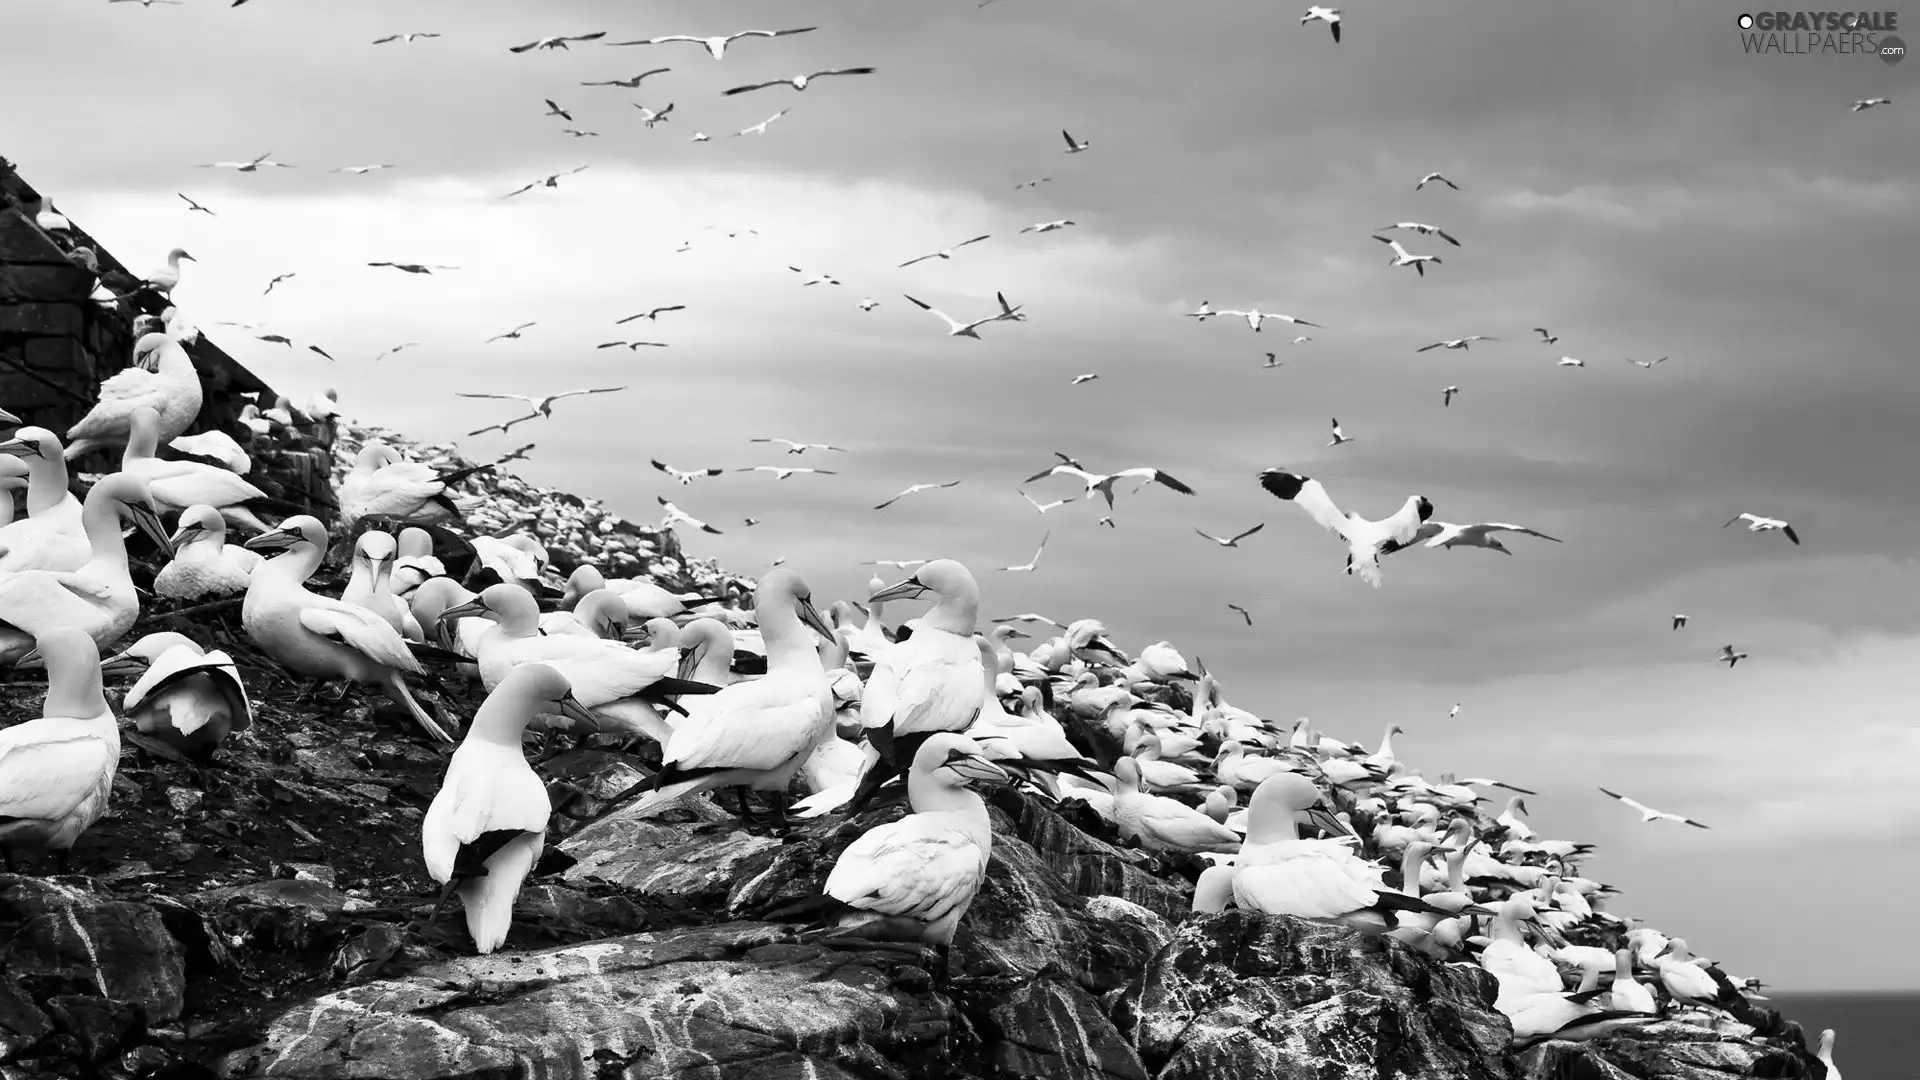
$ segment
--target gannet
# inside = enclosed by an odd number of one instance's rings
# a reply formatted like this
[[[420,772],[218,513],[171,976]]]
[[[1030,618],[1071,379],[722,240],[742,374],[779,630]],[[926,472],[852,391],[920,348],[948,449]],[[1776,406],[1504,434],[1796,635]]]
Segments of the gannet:
[[[264,492],[226,468],[185,460],[162,460],[157,456],[159,413],[150,407],[140,406],[130,416],[130,430],[121,463],[121,472],[144,479],[156,504],[163,510],[177,512],[196,505],[211,505],[227,520],[256,532],[266,532],[270,527],[242,503],[265,496]]]
[[[437,32],[406,32],[388,35],[372,41],[371,44],[378,45],[398,41],[409,45],[417,39],[437,38],[443,35]]]
[[[1650,369],[1659,364],[1665,362],[1669,357],[1663,356],[1651,361],[1641,361],[1630,358],[1626,358],[1628,362],[1644,369]]]
[[[1857,113],[1878,105],[1890,105],[1892,100],[1888,97],[1873,98],[1856,100],[1850,107],[1850,111]],[[1838,1080],[1838,1075],[1830,1071],[1830,1080]]]
[[[1306,13],[1300,20],[1302,25],[1316,19],[1325,21],[1329,26],[1334,41],[1338,43],[1340,39],[1341,16],[1340,9],[1317,6],[1310,6]]]
[[[606,579],[593,564],[582,563],[569,576],[560,606],[564,609],[572,609],[588,594],[601,589],[609,590],[620,596],[627,607],[629,618],[643,622],[654,618],[679,616],[694,607],[715,602],[715,597],[699,596],[679,596],[646,579]]]
[[[172,551],[146,485],[137,477],[116,473],[102,478],[90,489],[82,507],[81,526],[90,554],[84,563],[71,569],[30,569],[0,576],[0,663],[17,663],[32,649],[35,638],[59,627],[79,628],[92,636],[98,648],[113,643],[130,628],[140,612],[139,596],[130,577],[122,530],[124,518],[148,535],[169,556]]]
[[[720,535],[722,530],[687,514],[665,498],[657,496],[657,501],[663,508],[663,514],[659,529],[668,531],[678,524],[687,524],[709,534]]]
[[[632,89],[638,88],[644,80],[654,75],[671,72],[671,68],[658,68],[646,71],[626,79],[617,79],[601,81],[581,82],[581,86],[611,86]]]
[[[730,137],[738,137],[753,134],[765,134],[769,125],[785,116],[789,110],[783,108],[760,122],[731,133]],[[831,284],[840,284],[836,281]]]
[[[1372,238],[1389,245],[1393,252],[1389,264],[1396,267],[1413,266],[1420,275],[1424,277],[1424,265],[1429,262],[1439,265],[1442,261],[1438,256],[1429,254],[1423,255],[1414,255],[1409,253],[1396,240],[1376,235]]]
[[[1743,651],[1736,652],[1732,645],[1724,645],[1716,660],[1727,663],[1730,670],[1742,659],[1747,658],[1749,654]]]
[[[789,265],[789,270],[807,278],[800,283],[804,287],[818,284],[839,285],[843,283],[829,273],[817,273],[809,275],[809,272],[800,267]]]
[[[504,433],[514,425],[536,419],[551,417],[554,403],[568,397],[625,391],[626,385],[609,387],[589,388],[567,391],[536,398],[525,395],[469,392],[456,392],[456,397],[509,400],[523,402],[530,411],[527,415],[512,419],[467,433],[471,437],[496,429]]]
[[[837,452],[845,452],[844,448],[826,444],[817,444],[794,441],[782,438],[753,437],[747,441],[755,443],[780,443],[786,446],[788,454],[802,454],[809,449],[816,449]]]
[[[1213,761],[1213,775],[1223,786],[1222,790],[1231,792],[1237,789],[1253,790],[1269,777],[1297,770],[1291,761],[1281,758],[1248,755],[1246,744],[1233,740],[1223,741]],[[1224,810],[1222,816],[1215,820],[1224,820]]]
[[[281,168],[297,168],[293,165],[269,160],[272,152],[270,151],[248,161],[223,161],[197,165],[203,168],[230,168],[242,173],[253,173],[263,166]]]
[[[630,617],[625,601],[611,590],[602,588],[588,593],[572,609],[543,613],[538,619],[538,628],[543,634],[580,636],[618,642],[626,640]],[[661,619],[673,631],[676,638],[679,630],[670,619]],[[646,625],[650,626],[657,620],[648,620]]]
[[[996,314],[966,323],[962,323],[954,318],[918,299],[906,294],[902,294],[910,302],[942,319],[949,327],[948,337],[967,337],[982,341],[977,332],[978,327],[997,321],[1004,321],[1004,314]]]
[[[1073,377],[1070,381],[1070,385],[1078,385],[1098,379],[1099,375],[1096,373],[1084,373]]]
[[[960,733],[942,732],[925,741],[915,753],[907,779],[911,815],[868,830],[842,852],[824,884],[823,893],[856,910],[841,916],[836,934],[925,941],[939,949],[943,966],[957,927],[985,878],[992,847],[992,827],[984,801],[970,788],[975,784],[1004,784],[1011,777],[985,757],[977,742]]]
[[[1451,399],[1460,392],[1460,388],[1456,385],[1450,385],[1443,388],[1443,407],[1450,407]]]
[[[1438,172],[1431,172],[1422,177],[1416,184],[1416,190],[1422,190],[1428,183],[1437,181],[1455,190],[1459,190],[1458,186]]]
[[[404,521],[437,522],[458,517],[458,508],[445,493],[448,486],[494,467],[490,464],[441,474],[425,464],[401,460],[398,451],[377,439],[362,446],[351,469],[339,485],[338,493],[342,519],[350,524],[368,516],[382,516]]]
[[[637,103],[631,103],[641,114],[641,120],[644,126],[650,130],[658,123],[668,121],[675,106],[675,102],[670,102],[663,108],[656,110]]]
[[[590,165],[583,165],[572,169],[548,175],[540,179],[529,183],[506,194],[501,198],[510,198],[542,186],[557,189],[560,177],[575,175],[590,167]],[[408,269],[404,265],[388,263],[398,269]],[[452,267],[435,267],[449,269]]]
[[[985,694],[981,658],[973,639],[978,614],[979,590],[973,575],[958,561],[943,559],[927,563],[905,580],[871,595],[871,601],[881,603],[935,593],[937,602],[920,618],[912,636],[882,651],[864,685],[861,718],[869,740],[882,757],[867,772],[850,806],[857,812],[882,784],[907,770],[919,745],[936,732],[965,730],[981,710]]]
[[[1532,995],[1560,993],[1564,988],[1559,972],[1551,960],[1527,948],[1520,924],[1537,922],[1536,911],[1530,893],[1516,893],[1498,906],[1488,931],[1491,940],[1479,957],[1481,966],[1496,977],[1498,985],[1496,1007],[1505,1012]]]
[[[392,535],[376,529],[368,529],[355,540],[349,578],[340,597],[343,602],[372,612],[382,618],[398,633],[409,640],[424,641],[424,636],[408,605],[394,596],[387,584],[391,566],[397,555],[398,544]]]
[[[82,505],[69,491],[69,479],[59,438],[44,428],[25,426],[14,431],[12,437],[0,443],[0,458],[20,463],[27,475],[26,518],[0,526],[0,572],[33,569],[72,570],[85,563],[90,551],[81,528]]]
[[[1638,982],[1633,973],[1634,955],[1632,948],[1620,948],[1615,953],[1615,970],[1610,992],[1610,1001],[1612,1009],[1656,1014],[1657,1008],[1652,992],[1645,986]]]
[[[1651,963],[1666,990],[1676,1002],[1716,1004],[1721,1000],[1721,988],[1709,973],[1696,962],[1683,938],[1671,938]]]
[[[1069,497],[1042,504],[1023,491],[1022,489],[1019,493],[1041,514],[1045,514],[1050,510],[1077,500],[1077,497]]]
[[[860,310],[864,312],[870,312],[881,305],[879,301],[870,297],[862,299],[857,305]]]
[[[191,198],[181,193],[176,192],[177,196],[184,200],[189,205],[189,212],[201,212],[211,216],[219,216],[212,211]]]
[[[1354,440],[1344,434],[1336,416],[1331,421],[1332,438],[1326,446],[1335,447]]]
[[[181,260],[198,261],[181,247],[169,250],[165,265],[149,274],[144,280],[145,286],[156,292],[169,295],[181,280]]]
[[[669,312],[685,310],[686,304],[669,305],[653,307],[646,311],[627,316],[615,321],[615,325],[620,325],[637,320],[644,319],[652,322],[657,321],[658,315]]]
[[[1586,366],[1584,360],[1568,356],[1563,356],[1557,362],[1556,366],[1567,367],[1576,367],[1583,368]]]
[[[914,484],[880,504],[875,505],[872,509],[879,510],[884,509],[901,499],[923,491],[957,486],[962,481],[956,480],[947,482]]]
[[[1157,482],[1177,492],[1188,495],[1195,494],[1194,490],[1182,482],[1155,467],[1147,466],[1131,468],[1111,474],[1100,474],[1089,472],[1070,459],[1055,452],[1064,462],[1027,478],[1021,483],[1031,483],[1053,475],[1071,475],[1081,480],[1085,486],[1084,497],[1090,499],[1097,493],[1104,498],[1109,509],[1113,508],[1113,487],[1118,480],[1139,478],[1142,482],[1141,487],[1149,483]]]
[[[242,609],[242,623],[250,639],[263,652],[293,672],[315,680],[342,679],[380,687],[433,738],[446,744],[453,741],[411,696],[401,675],[423,671],[400,634],[378,615],[366,609],[311,592],[303,586],[324,560],[328,533],[318,520],[309,515],[297,515],[282,522],[276,529],[248,540],[247,549],[278,553],[253,570]]]
[[[779,567],[762,576],[755,594],[755,617],[766,647],[768,673],[754,680],[734,683],[699,701],[696,710],[675,729],[662,754],[662,767],[651,782],[654,789],[631,812],[637,816],[689,795],[725,785],[784,794],[798,770],[820,743],[834,732],[834,694],[808,629],[826,638],[834,633],[813,605],[808,585],[795,572]],[[750,816],[743,790],[740,802],[743,816]]]
[[[810,32],[818,27],[804,27],[791,29],[771,30],[751,29],[730,34],[703,37],[686,35],[669,35],[631,41],[609,42],[610,46],[650,45],[677,42],[688,42],[702,45],[715,60],[722,60],[728,45],[737,40],[748,37],[772,38]]]
[[[1528,812],[1523,798],[1516,796],[1509,799],[1503,811],[1496,819],[1496,824],[1504,826],[1512,837],[1523,841],[1532,839],[1536,834],[1520,815]]]
[[[208,651],[180,633],[163,632],[148,634],[123,651],[102,661],[102,671],[141,670],[141,675],[125,695],[121,709],[141,734],[167,745],[193,760],[207,761],[231,732],[248,729],[252,720],[251,707],[235,663],[223,650]]]
[[[1671,630],[1677,630],[1684,627],[1688,624],[1689,618],[1686,614],[1676,614],[1671,617]]]
[[[948,260],[952,258],[955,251],[959,248],[989,239],[991,234],[982,234],[948,247],[912,258],[898,265],[903,268],[925,260],[938,258],[944,260]]]
[[[1319,328],[1325,328],[1321,325],[1291,315],[1263,312],[1256,309],[1247,310],[1222,310],[1213,314],[1245,318],[1253,332],[1261,332],[1263,322],[1268,319],[1275,319],[1289,323]]]
[[[863,66],[849,68],[820,70],[787,78],[733,87],[721,92],[724,97],[779,86],[788,86],[797,91],[805,91],[812,80],[823,77],[872,74],[876,68]]]
[[[1797,546],[1800,542],[1792,525],[1785,520],[1766,517],[1747,512],[1742,512],[1723,524],[1723,528],[1744,520],[1748,522],[1746,532],[1782,531],[1785,536]],[[72,457],[70,452],[68,458]]]
[[[1633,799],[1616,793],[1601,786],[1599,790],[1605,795],[1618,801],[1641,814],[1643,823],[1649,823],[1659,820],[1669,820],[1704,829],[1709,827],[1690,818],[1669,812],[1654,809]]]
[[[491,343],[495,341],[506,339],[519,340],[524,330],[537,325],[537,322],[527,322],[518,325],[510,330],[486,339],[485,343]],[[532,400],[513,395],[512,399],[527,401],[532,408]],[[464,396],[483,396],[503,397],[507,395],[460,395]],[[549,407],[552,401],[548,401]]]
[[[1381,583],[1379,557],[1411,543],[1421,524],[1433,515],[1433,504],[1425,496],[1413,495],[1391,516],[1375,521],[1340,511],[1318,481],[1277,468],[1266,469],[1260,476],[1261,486],[1270,493],[1299,507],[1324,528],[1342,537],[1349,546],[1346,570],[1377,588]]]
[[[520,53],[538,49],[560,49],[570,51],[567,42],[596,40],[605,37],[606,31],[598,31],[580,35],[563,35],[544,37],[525,44],[509,47],[509,52]]]
[[[199,374],[185,348],[164,333],[150,333],[141,337],[134,346],[134,364],[101,383],[96,405],[66,433],[65,459],[70,462],[100,447],[124,445],[129,437],[132,411],[144,405],[157,410],[159,421],[157,444],[164,444],[184,433],[202,408],[203,392]],[[140,366],[150,353],[156,370],[149,371]]]
[[[1122,837],[1134,839],[1150,851],[1196,852],[1201,851],[1231,852],[1240,848],[1240,835],[1203,812],[1170,798],[1147,793],[1139,764],[1133,757],[1122,756],[1115,763],[1113,772],[1119,784],[1113,799],[1113,817]]]
[[[1065,153],[1072,154],[1086,151],[1090,146],[1090,140],[1076,141],[1066,129],[1062,129],[1062,135],[1067,147]]]
[[[1833,1060],[1833,1054],[1836,1034],[1834,1029],[1822,1029],[1820,1036],[1817,1057],[1826,1068],[1826,1080],[1842,1080],[1841,1074]]]
[[[291,272],[277,275],[271,279],[262,294],[263,296],[271,293],[276,285],[283,281],[288,280],[296,276],[296,273]]]
[[[1185,317],[1195,318],[1198,322],[1203,322],[1219,313],[1212,310],[1208,301],[1202,300],[1195,311],[1182,313]]]
[[[838,475],[836,471],[807,467],[788,467],[766,466],[739,467],[736,471],[749,471],[772,472],[777,480],[785,480],[797,473],[829,475]]]
[[[1425,548],[1477,547],[1512,554],[1492,533],[1502,531],[1509,531],[1537,537],[1558,543],[1562,541],[1530,528],[1504,523],[1486,523],[1463,525],[1429,520],[1421,525],[1413,538],[1414,542],[1425,540]]]
[[[431,275],[433,270],[454,270],[460,267],[455,266],[436,264],[425,264],[384,261],[367,262],[366,266],[378,268],[382,267],[395,269],[405,273],[417,275]]]
[[[543,99],[547,107],[547,112],[542,115],[557,116],[569,121],[573,119],[570,113],[558,105],[551,98]]]
[[[67,872],[70,852],[77,838],[106,812],[120,755],[119,725],[103,694],[98,650],[87,632],[74,627],[50,627],[35,645],[48,670],[48,688],[40,718],[0,729],[0,856],[8,873],[14,871],[12,848],[26,844],[53,850],[59,872]]]
[[[1470,335],[1457,339],[1446,339],[1417,348],[1415,352],[1423,352],[1440,348],[1452,350],[1468,350],[1472,342],[1498,340],[1497,338],[1484,335]]]
[[[1246,625],[1250,628],[1253,626],[1253,622],[1247,609],[1237,604],[1229,603],[1226,606],[1240,615],[1244,620]]]
[[[445,777],[421,823],[422,854],[430,877],[444,886],[435,915],[451,893],[459,893],[477,953],[489,954],[505,941],[511,927],[513,903],[521,884],[540,859],[552,806],[544,783],[527,762],[522,749],[522,733],[537,711],[576,715],[586,712],[572,696],[567,679],[550,667],[535,664],[519,668],[487,696],[449,762]]]
[[[995,568],[996,571],[1005,572],[1032,572],[1035,568],[1046,547],[1050,534],[1050,529],[1043,538],[1032,559],[1026,564],[1008,566]]]
[[[1267,361],[1262,367],[1263,370],[1268,369],[1275,369],[1284,366],[1284,363],[1278,360],[1276,354],[1272,352],[1266,352]]]
[[[170,539],[175,555],[155,576],[153,586],[155,595],[174,600],[188,601],[207,596],[223,596],[245,592],[252,571],[262,560],[256,552],[225,544],[226,523],[219,511],[212,506],[201,504],[189,507],[180,514],[178,526]]]
[[[237,475],[243,476],[251,471],[252,462],[250,457],[229,434],[215,429],[192,435],[177,436],[169,444],[170,448],[186,454],[219,462],[225,469]]]

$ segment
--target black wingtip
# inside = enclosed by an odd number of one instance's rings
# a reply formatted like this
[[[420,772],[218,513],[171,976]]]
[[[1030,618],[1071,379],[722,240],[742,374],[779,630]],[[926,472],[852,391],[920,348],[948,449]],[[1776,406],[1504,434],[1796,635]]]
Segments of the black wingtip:
[[[1278,498],[1290,501],[1294,499],[1309,478],[1288,472],[1281,468],[1275,467],[1262,471],[1259,479],[1260,485],[1268,492]]]

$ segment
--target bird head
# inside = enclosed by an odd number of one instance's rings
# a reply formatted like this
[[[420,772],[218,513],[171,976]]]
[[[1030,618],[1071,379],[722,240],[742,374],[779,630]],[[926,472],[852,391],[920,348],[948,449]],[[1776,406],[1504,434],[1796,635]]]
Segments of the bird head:
[[[243,546],[250,550],[261,552],[286,552],[304,546],[320,549],[324,549],[327,533],[319,520],[309,515],[297,515],[282,521],[278,527],[246,541]]]
[[[916,770],[926,772],[953,786],[970,787],[980,784],[995,785],[1009,783],[1011,778],[1007,772],[987,758],[977,742],[964,734],[947,732],[937,734],[926,741],[916,753],[914,763]]]
[[[145,480],[127,473],[114,473],[100,480],[89,492],[87,502],[103,499],[111,502],[118,517],[131,521],[140,531],[148,535],[170,559],[174,549]]]
[[[205,504],[195,504],[181,513],[176,529],[169,540],[175,549],[204,536],[225,536],[225,522],[216,508]]]

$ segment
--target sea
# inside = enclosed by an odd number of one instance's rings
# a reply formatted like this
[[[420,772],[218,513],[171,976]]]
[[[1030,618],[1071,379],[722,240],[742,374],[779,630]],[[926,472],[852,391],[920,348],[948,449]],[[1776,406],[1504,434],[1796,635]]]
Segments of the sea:
[[[1810,1049],[1817,1049],[1819,1033],[1824,1027],[1836,1030],[1835,1063],[1845,1080],[1920,1080],[1920,992],[1888,992],[1884,993],[1770,994],[1770,1005],[1803,1027]]]

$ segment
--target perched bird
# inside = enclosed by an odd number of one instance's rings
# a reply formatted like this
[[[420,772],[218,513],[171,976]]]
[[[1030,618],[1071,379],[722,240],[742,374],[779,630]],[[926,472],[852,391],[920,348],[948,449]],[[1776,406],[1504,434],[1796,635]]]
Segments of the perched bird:
[[[944,260],[951,259],[956,249],[989,239],[991,234],[982,234],[948,247],[912,258],[898,265],[903,268],[925,260],[938,258]]]
[[[444,886],[430,923],[452,893],[460,894],[469,933],[479,954],[490,954],[504,942],[511,928],[513,905],[523,880],[539,861],[552,808],[544,782],[525,759],[521,736],[536,713],[555,712],[576,718],[589,715],[573,696],[569,680],[547,665],[530,663],[515,669],[489,693],[448,764],[446,774],[421,823],[422,854],[430,877]]]
[[[60,872],[69,870],[70,851],[77,839],[107,811],[121,750],[118,722],[104,698],[98,649],[85,630],[57,625],[46,630],[33,646],[47,667],[48,687],[40,717],[0,729],[0,859],[8,872],[14,872],[13,849],[26,844],[52,851]]]
[[[709,534],[720,535],[721,530],[687,514],[665,498],[657,496],[657,502],[665,509],[659,529],[668,530],[681,523],[687,524]]]
[[[1196,527],[1194,531],[1223,548],[1237,548],[1241,540],[1260,531],[1265,527],[1263,522],[1232,536],[1225,538],[1206,533]]]
[[[1835,1042],[1835,1029],[1823,1029],[1820,1034],[1817,1057],[1826,1068],[1826,1080],[1842,1080],[1841,1074],[1833,1060],[1833,1054]]]
[[[796,91],[804,91],[813,79],[831,76],[863,75],[873,73],[876,69],[872,67],[855,67],[851,68],[820,70],[787,78],[734,87],[721,92],[724,97],[779,86],[789,86]]]
[[[922,491],[944,488],[949,488],[957,485],[962,481],[956,480],[948,482],[925,484],[914,484],[880,504],[874,506],[875,511],[884,509],[901,499]]]
[[[1320,6],[1310,6],[1300,21],[1302,26],[1316,19],[1322,20],[1328,24],[1333,39],[1337,44],[1340,40],[1341,30],[1341,18],[1340,9]]]
[[[101,383],[94,407],[66,432],[65,460],[72,461],[102,447],[124,446],[130,435],[133,412],[142,407],[153,408],[159,414],[158,443],[165,444],[182,434],[200,412],[204,395],[200,375],[189,354],[177,341],[162,333],[147,333],[134,346],[134,364]]]
[[[134,410],[130,418],[131,429],[122,459],[121,472],[143,479],[155,503],[164,510],[178,512],[197,505],[211,505],[233,524],[264,533],[270,527],[243,504],[264,497],[266,493],[226,468],[183,459],[165,460],[158,458],[160,413],[145,404]]]
[[[1785,536],[1797,546],[1800,542],[1792,525],[1784,520],[1765,517],[1747,512],[1742,512],[1723,524],[1723,528],[1743,520],[1748,521],[1747,532],[1782,531]]]
[[[1720,662],[1724,662],[1728,664],[1730,670],[1742,659],[1747,658],[1749,654],[1745,652],[1736,652],[1732,645],[1725,645],[1716,659]]]
[[[33,651],[36,639],[55,628],[78,628],[92,635],[97,647],[113,643],[132,627],[140,611],[140,596],[132,581],[122,529],[128,521],[169,555],[172,551],[146,483],[136,476],[116,472],[98,480],[87,493],[80,516],[80,533],[84,538],[85,558],[76,562],[66,555],[62,569],[31,568],[0,576],[0,665],[16,664]]]
[[[683,471],[672,467],[656,459],[650,459],[651,465],[659,471],[666,473],[682,485],[691,485],[694,479],[703,476],[719,476],[725,471],[721,468],[713,467],[688,471]]]
[[[520,53],[538,49],[560,49],[570,51],[568,42],[596,40],[605,37],[605,30],[581,35],[567,35],[544,37],[528,43],[510,47],[509,52]]]
[[[814,31],[817,27],[794,28],[796,29],[766,30],[755,29],[737,32],[732,34],[704,37],[685,35],[669,35],[630,41],[607,43],[613,46],[646,45],[679,42],[688,42],[702,45],[715,60],[723,60],[727,46],[737,40],[749,37],[769,38],[799,34]]]
[[[1455,190],[1459,190],[1458,186],[1450,180],[1438,172],[1431,172],[1422,177],[1416,185],[1416,190],[1422,189],[1429,183],[1438,181]]]
[[[238,546],[226,544],[226,523],[219,510],[207,504],[195,504],[181,512],[176,529],[170,538],[175,556],[154,576],[153,591],[157,596],[180,601],[192,601],[208,596],[234,595],[245,591],[253,569],[263,561],[257,553]]]
[[[1888,96],[1856,100],[1850,107],[1850,111],[1857,113],[1878,105],[1891,105],[1891,100]]]
[[[1030,483],[1054,475],[1070,475],[1082,481],[1085,486],[1084,497],[1090,500],[1097,494],[1103,497],[1109,509],[1113,508],[1113,484],[1122,479],[1141,479],[1143,488],[1146,484],[1157,482],[1181,494],[1194,495],[1195,491],[1184,483],[1155,467],[1148,466],[1131,468],[1111,474],[1098,474],[1087,471],[1076,464],[1062,463],[1027,478],[1023,483]]]
[[[1427,548],[1477,547],[1512,554],[1492,533],[1504,531],[1524,534],[1559,543],[1558,539],[1527,527],[1503,523],[1486,523],[1463,525],[1437,521],[1427,521],[1415,532],[1414,541],[1425,540]]]
[[[1226,606],[1231,610],[1239,614],[1243,619],[1248,627],[1252,627],[1253,623],[1250,613],[1247,609],[1239,605],[1229,602]]]
[[[1376,588],[1381,584],[1379,557],[1411,544],[1422,523],[1432,516],[1434,508],[1430,500],[1420,495],[1410,495],[1397,512],[1383,519],[1369,520],[1339,510],[1318,481],[1277,468],[1266,469],[1260,476],[1261,486],[1275,497],[1292,502],[1324,528],[1342,537],[1349,544],[1345,572],[1357,575]]]
[[[138,670],[142,672],[122,701],[123,712],[141,734],[168,746],[192,760],[208,761],[230,733],[247,729],[252,723],[251,705],[235,663],[225,651],[205,649],[182,634],[171,632],[150,633],[122,652],[101,662],[102,671]]]
[[[1133,839],[1149,851],[1188,852],[1210,851],[1231,852],[1240,848],[1240,834],[1201,811],[1169,797],[1148,793],[1138,760],[1130,756],[1122,756],[1116,760],[1112,770],[1118,784],[1113,797],[1113,819],[1123,839]]]
[[[412,522],[429,522],[459,518],[459,509],[446,494],[447,487],[495,467],[487,465],[441,473],[422,463],[402,461],[397,450],[377,439],[363,444],[352,468],[337,488],[341,515],[348,524],[373,514]]]
[[[1067,130],[1062,129],[1062,135],[1067,147],[1065,153],[1071,154],[1083,152],[1090,148],[1090,140],[1082,141],[1076,141]]]
[[[1331,447],[1339,446],[1344,443],[1353,441],[1352,437],[1344,435],[1341,426],[1336,418],[1332,418],[1331,425],[1332,438],[1326,446]]]
[[[1460,388],[1456,385],[1449,385],[1443,389],[1443,407],[1450,407],[1451,399],[1460,392]]]
[[[1438,348],[1462,350],[1467,350],[1472,342],[1486,340],[1498,340],[1497,338],[1481,335],[1470,335],[1459,339],[1447,339],[1417,348],[1415,352],[1423,352]]]
[[[1372,238],[1389,245],[1393,252],[1389,265],[1397,267],[1412,266],[1420,276],[1424,277],[1424,265],[1429,262],[1438,265],[1443,261],[1436,255],[1413,255],[1406,251],[1397,240],[1376,235]]]
[[[1676,614],[1672,616],[1672,630],[1677,630],[1684,627],[1688,624],[1689,618],[1686,614]]]
[[[1669,812],[1654,809],[1633,799],[1619,794],[1603,787],[1598,788],[1605,795],[1640,813],[1645,824],[1660,820],[1669,820],[1704,829],[1709,827],[1690,818]]]

